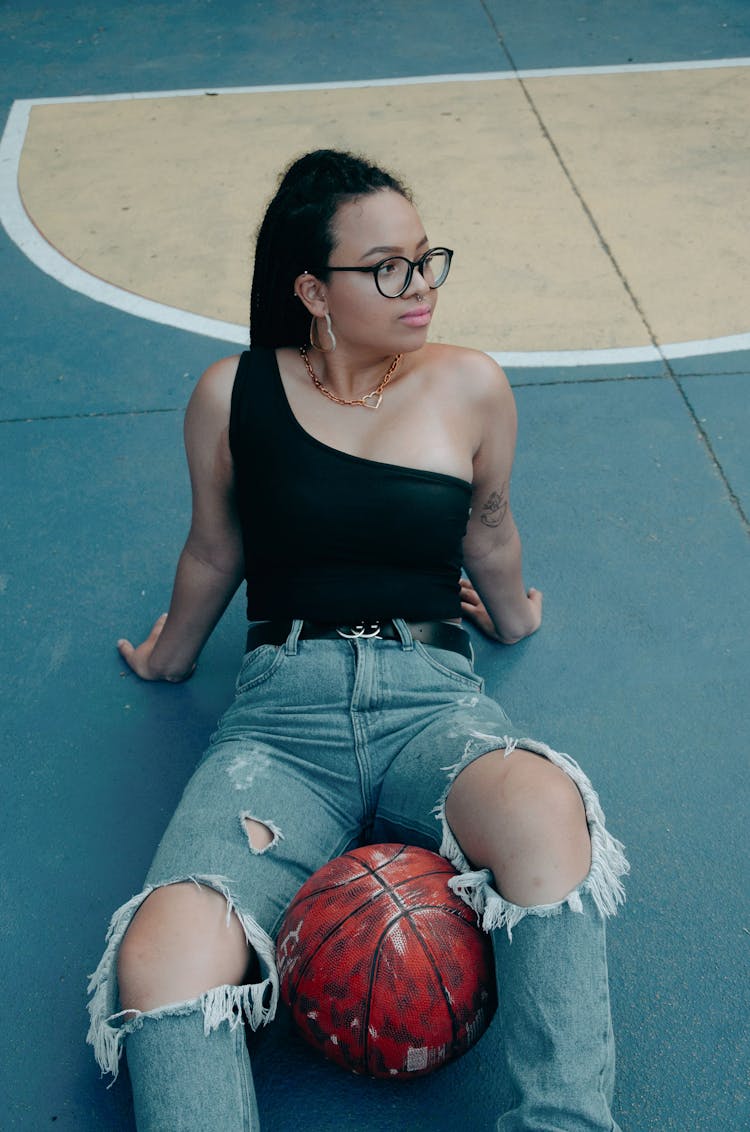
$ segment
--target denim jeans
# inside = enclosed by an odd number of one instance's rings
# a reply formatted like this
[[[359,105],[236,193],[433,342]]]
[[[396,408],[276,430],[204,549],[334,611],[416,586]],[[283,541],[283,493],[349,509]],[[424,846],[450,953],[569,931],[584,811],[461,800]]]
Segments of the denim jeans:
[[[499,973],[501,1003],[520,997],[504,1027],[508,1065],[519,1096],[517,1123],[498,1123],[501,1129],[616,1129],[609,1112],[613,1060],[604,950],[604,916],[613,914],[623,897],[621,877],[628,870],[620,844],[607,833],[598,799],[588,779],[572,759],[533,739],[517,734],[500,706],[485,695],[483,682],[463,655],[415,643],[404,621],[395,621],[400,639],[299,640],[302,622],[295,622],[284,646],[262,645],[246,655],[237,679],[235,699],[219,723],[158,848],[143,890],[114,913],[102,961],[91,979],[89,1039],[101,1068],[115,1075],[126,1036],[140,1132],[220,1129],[255,1132],[259,1127],[246,1048],[238,1039],[244,1019],[254,1029],[272,1020],[279,999],[274,941],[289,902],[309,875],[327,861],[363,842],[403,841],[441,852],[458,870],[450,885],[476,912],[483,929],[497,934],[496,954],[513,957],[499,966],[516,969],[508,993],[503,969]],[[497,893],[489,870],[472,870],[445,819],[444,802],[453,780],[471,761],[495,749],[511,751],[518,745],[559,765],[575,782],[583,798],[592,842],[592,868],[582,884],[558,904],[534,909],[513,905]],[[221,892],[259,960],[259,980],[244,986],[217,986],[193,1001],[169,1004],[142,1014],[121,1014],[115,975],[118,947],[137,908],[155,888],[188,879]],[[541,1019],[539,997],[560,1013],[552,1020],[567,1083],[560,1093],[545,1038],[525,1033]],[[271,834],[270,844],[258,850],[249,839],[246,818],[262,824]],[[553,1105],[553,1123],[529,1123],[522,1106],[541,1112],[542,1093]],[[549,941],[544,963],[538,945],[519,941],[541,934]],[[200,1097],[210,1097],[211,1126],[201,1122]],[[596,1030],[591,1053],[582,1033]],[[581,1089],[605,1098],[589,1104]],[[567,1115],[573,1106],[594,1116]],[[561,988],[576,985],[574,1001]],[[184,1117],[174,1108],[181,1097]]]

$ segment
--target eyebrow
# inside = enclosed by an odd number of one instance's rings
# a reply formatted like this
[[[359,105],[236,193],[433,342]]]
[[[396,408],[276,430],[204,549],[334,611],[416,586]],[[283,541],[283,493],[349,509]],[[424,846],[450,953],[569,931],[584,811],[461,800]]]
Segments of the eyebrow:
[[[403,254],[403,249],[395,246],[377,246],[370,249],[361,256],[359,260],[363,260],[376,253],[383,253],[393,255],[399,255]],[[416,250],[420,249],[424,245],[429,245],[428,237],[425,234],[416,246]]]

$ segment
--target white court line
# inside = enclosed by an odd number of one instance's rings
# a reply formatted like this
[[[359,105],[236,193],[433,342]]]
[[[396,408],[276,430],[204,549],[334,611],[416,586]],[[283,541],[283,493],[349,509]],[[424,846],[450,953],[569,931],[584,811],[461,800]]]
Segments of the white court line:
[[[728,59],[687,61],[658,64],[641,64],[421,76],[336,82],[137,92],[102,95],[18,100],[13,103],[0,144],[0,219],[9,237],[35,266],[68,288],[101,303],[151,321],[235,344],[248,345],[248,327],[198,315],[151,300],[100,279],[63,256],[46,240],[25,211],[18,188],[18,169],[32,108],[39,105],[185,97],[202,97],[208,94],[278,93],[309,90],[328,90],[479,81],[709,69],[750,66],[750,57]],[[750,349],[750,332],[742,334],[655,346],[594,350],[538,351],[510,352],[486,351],[503,365],[514,367],[565,367],[614,364],[633,364]]]

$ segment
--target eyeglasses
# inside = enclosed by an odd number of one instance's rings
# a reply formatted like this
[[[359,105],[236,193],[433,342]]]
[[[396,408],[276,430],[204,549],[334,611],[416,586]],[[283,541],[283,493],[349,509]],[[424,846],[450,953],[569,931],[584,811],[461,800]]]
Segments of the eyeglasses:
[[[378,292],[385,297],[396,298],[402,296],[410,286],[414,270],[418,270],[430,289],[436,289],[444,283],[450,270],[453,251],[447,248],[435,248],[429,250],[415,262],[403,256],[391,256],[371,266],[360,267],[328,266],[327,271],[350,271],[373,274]]]

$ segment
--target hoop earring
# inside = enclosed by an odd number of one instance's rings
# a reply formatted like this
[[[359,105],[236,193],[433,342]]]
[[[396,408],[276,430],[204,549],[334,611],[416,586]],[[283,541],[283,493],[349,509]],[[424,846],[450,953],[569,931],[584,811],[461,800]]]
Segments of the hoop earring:
[[[309,339],[311,347],[321,352],[334,352],[337,344],[335,335],[332,328],[330,315],[327,311],[324,316],[326,324],[326,330],[331,343],[329,347],[324,347],[321,343],[317,325],[317,317],[313,316],[311,322]]]

